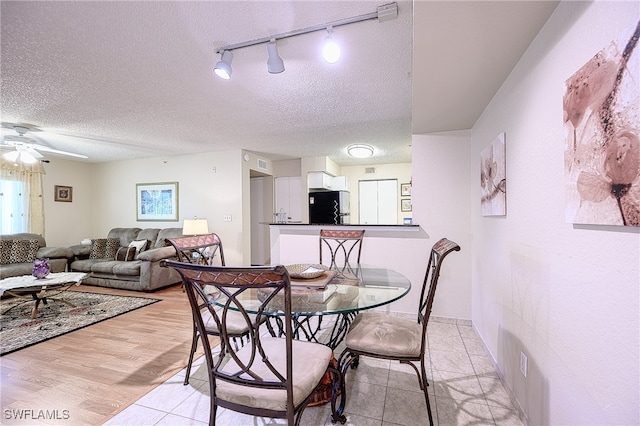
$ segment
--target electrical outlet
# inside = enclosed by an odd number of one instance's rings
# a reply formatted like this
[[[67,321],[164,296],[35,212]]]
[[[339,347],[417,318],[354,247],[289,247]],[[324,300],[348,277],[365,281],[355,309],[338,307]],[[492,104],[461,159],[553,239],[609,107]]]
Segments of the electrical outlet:
[[[230,214],[225,214],[223,217],[223,221],[226,222],[231,222],[232,220],[232,215]]]
[[[520,362],[520,370],[522,374],[525,378],[527,377],[528,363],[528,359],[526,355],[521,351]]]

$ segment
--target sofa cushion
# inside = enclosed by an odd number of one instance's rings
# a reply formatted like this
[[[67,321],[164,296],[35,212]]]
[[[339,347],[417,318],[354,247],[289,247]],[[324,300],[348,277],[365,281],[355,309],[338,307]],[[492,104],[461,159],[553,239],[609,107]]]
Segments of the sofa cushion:
[[[116,253],[115,260],[120,261],[132,261],[134,258],[136,254],[136,248],[134,247],[120,247],[117,251]]]
[[[35,260],[39,247],[39,240],[35,239],[28,239],[24,240],[0,240],[0,248],[1,254],[0,263],[4,264],[25,263],[30,263]]]
[[[154,248],[158,248],[168,246],[172,247],[169,242],[165,242],[166,238],[172,238],[184,236],[182,234],[182,228],[165,228],[160,230]]]
[[[147,250],[154,247],[159,234],[160,230],[159,228],[147,228],[140,231],[136,236],[135,240],[147,240],[148,242],[145,250]]]
[[[120,238],[105,238],[103,239],[92,239],[91,251],[89,257],[91,259],[114,259],[117,252],[118,248],[120,248]]]
[[[113,228],[108,232],[107,238],[117,238],[120,240],[119,247],[126,247],[132,241],[137,238],[138,233],[140,232],[140,228]]]
[[[111,274],[116,276],[119,275],[140,275],[140,266],[142,262],[140,261],[123,262],[114,260],[112,261],[106,261],[98,262],[94,263],[91,267],[91,271],[98,274]]]
[[[70,266],[70,270],[76,272],[91,272],[93,264],[105,262],[105,259],[80,259],[72,262]]]

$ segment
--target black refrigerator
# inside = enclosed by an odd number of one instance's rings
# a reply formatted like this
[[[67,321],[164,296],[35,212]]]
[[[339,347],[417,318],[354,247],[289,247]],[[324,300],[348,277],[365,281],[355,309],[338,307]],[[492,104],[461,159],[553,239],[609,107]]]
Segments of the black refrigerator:
[[[350,224],[349,191],[319,191],[309,193],[309,224]]]

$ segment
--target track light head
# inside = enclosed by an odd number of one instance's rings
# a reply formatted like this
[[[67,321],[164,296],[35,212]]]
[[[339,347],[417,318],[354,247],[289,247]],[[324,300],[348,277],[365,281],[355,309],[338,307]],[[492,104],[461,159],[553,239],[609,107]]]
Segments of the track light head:
[[[269,55],[267,63],[269,73],[275,74],[282,73],[285,69],[283,60],[279,57],[277,49],[276,40],[272,39],[267,45],[268,55]]]
[[[228,50],[222,52],[221,60],[215,65],[214,70],[215,74],[221,78],[225,80],[230,80],[232,73],[231,63],[233,58],[233,53]]]
[[[330,25],[327,29],[328,34],[325,40],[322,52],[324,58],[327,63],[333,64],[337,62],[340,58],[341,54],[340,48],[336,42],[332,40],[332,33],[333,29]]]

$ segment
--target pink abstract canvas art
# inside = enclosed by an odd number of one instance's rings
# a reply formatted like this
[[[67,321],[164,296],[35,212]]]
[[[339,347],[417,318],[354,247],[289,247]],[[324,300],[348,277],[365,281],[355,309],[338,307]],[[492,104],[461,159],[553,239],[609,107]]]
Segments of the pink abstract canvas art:
[[[598,53],[566,81],[564,97],[565,167],[567,201],[566,206],[566,221],[570,223],[606,225],[640,226],[640,62],[640,53],[637,47],[640,31],[640,23]]]
[[[480,178],[481,186],[481,211],[483,216],[502,216],[506,215],[506,173],[505,140],[505,133],[501,133],[481,152],[481,174]]]

